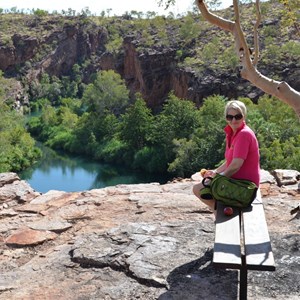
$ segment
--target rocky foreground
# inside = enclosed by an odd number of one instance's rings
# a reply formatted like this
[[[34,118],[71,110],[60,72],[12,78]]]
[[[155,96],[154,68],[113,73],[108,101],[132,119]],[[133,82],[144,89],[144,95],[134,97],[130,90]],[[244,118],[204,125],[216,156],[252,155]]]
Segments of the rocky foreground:
[[[0,299],[35,299],[59,300],[110,299],[157,299],[162,300],[237,299],[239,283],[238,271],[216,269],[211,264],[214,239],[214,226],[212,213],[192,195],[191,188],[198,178],[179,180],[163,185],[157,183],[130,185],[121,185],[88,191],[68,193],[61,191],[52,191],[42,194],[35,191],[14,173],[1,173],[0,178],[0,272]],[[248,299],[299,299],[300,283],[300,221],[300,214],[297,208],[300,202],[299,183],[299,172],[277,170],[274,177],[264,171],[261,186],[267,221],[277,268],[275,272],[248,271]]]

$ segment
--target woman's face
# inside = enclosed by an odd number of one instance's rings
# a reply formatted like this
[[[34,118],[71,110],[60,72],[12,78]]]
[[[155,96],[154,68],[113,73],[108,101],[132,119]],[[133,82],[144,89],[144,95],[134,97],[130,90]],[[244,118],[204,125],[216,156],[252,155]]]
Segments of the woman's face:
[[[227,112],[226,116],[226,120],[228,124],[232,129],[235,132],[242,124],[244,120],[244,118],[242,114],[237,110],[232,108],[230,108]]]

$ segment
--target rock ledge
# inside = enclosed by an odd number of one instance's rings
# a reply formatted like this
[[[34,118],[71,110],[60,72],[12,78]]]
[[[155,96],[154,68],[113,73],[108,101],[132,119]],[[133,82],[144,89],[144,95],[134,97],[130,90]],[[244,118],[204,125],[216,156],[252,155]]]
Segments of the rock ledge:
[[[158,299],[162,300],[171,299],[238,299],[238,271],[214,269],[211,264],[214,235],[213,217],[209,210],[192,195],[191,189],[196,180],[200,179],[196,173],[191,179],[176,180],[164,185],[156,183],[129,185],[120,185],[87,191],[70,193],[59,191],[50,191],[44,194],[37,193],[14,173],[1,173],[0,178],[0,266],[1,270],[0,287],[0,299],[65,299]],[[266,215],[277,268],[276,272],[265,272],[249,271],[248,286],[248,299],[298,299],[300,287],[299,210],[295,209],[300,203],[299,184],[299,172],[295,171],[276,170],[273,174],[263,171],[261,187]],[[294,209],[294,214],[289,213]]]

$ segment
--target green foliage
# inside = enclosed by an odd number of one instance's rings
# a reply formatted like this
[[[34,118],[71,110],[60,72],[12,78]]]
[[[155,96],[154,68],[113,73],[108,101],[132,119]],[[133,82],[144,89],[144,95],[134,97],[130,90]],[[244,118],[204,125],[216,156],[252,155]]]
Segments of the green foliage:
[[[282,45],[281,50],[281,54],[284,58],[289,60],[296,59],[300,57],[300,42],[298,41],[288,41],[288,42]]]
[[[298,147],[299,149],[300,132],[299,121],[295,115],[294,111],[284,103],[273,97],[264,96],[259,99],[258,104],[253,111],[248,117],[250,125],[256,133],[260,144],[261,158],[261,167],[269,170],[277,168],[299,168],[299,164],[298,162],[300,159]]]
[[[188,68],[192,68],[196,73],[199,76],[209,69],[217,72],[229,70],[235,70],[239,63],[238,57],[236,55],[234,49],[233,44],[229,47],[222,47],[222,39],[216,36],[212,38],[212,40],[201,46],[196,49],[196,55],[189,57],[189,56],[185,58],[183,63],[179,64],[182,66]]]
[[[82,104],[82,101],[78,99],[66,98],[62,98],[60,101],[62,107],[66,107],[70,109],[70,112],[74,112],[75,113],[80,114],[82,110],[81,108]]]
[[[163,167],[166,168],[176,157],[176,151],[175,153],[176,146],[174,142],[179,139],[187,138],[191,136],[200,123],[198,112],[193,103],[189,101],[178,98],[172,94],[170,94],[165,104],[161,113],[155,117],[149,137],[149,145],[153,145],[151,147],[142,150],[146,151],[139,153],[139,159],[141,160],[140,156],[150,153],[159,158],[155,164],[153,160],[148,159],[148,165],[147,163],[144,168],[153,170],[155,165],[159,172]],[[174,172],[171,169],[169,171]]]
[[[168,167],[168,162],[167,158],[164,154],[163,148],[158,145],[154,146],[146,146],[136,152],[134,156],[134,161],[133,166],[134,168],[143,170],[149,173],[166,173],[167,165]]]
[[[121,164],[147,172],[160,173],[168,172],[176,176],[187,177],[202,168],[216,168],[224,159],[225,135],[223,129],[226,124],[224,117],[224,107],[227,99],[217,95],[206,98],[198,110],[193,103],[170,94],[159,114],[153,115],[139,94],[136,100],[122,115],[118,116],[107,111],[105,113],[91,112],[79,113],[78,104],[74,98],[75,106],[70,99],[62,99],[63,106],[56,108],[46,106],[39,117],[33,117],[28,124],[29,129],[48,145],[54,148],[87,155],[101,161]],[[239,98],[248,107],[247,123],[255,132],[259,141],[261,156],[261,167],[268,170],[279,168],[299,168],[300,130],[298,121],[292,109],[280,101],[272,97],[264,96],[255,105],[249,98]],[[11,135],[11,140],[16,141],[16,135]]]
[[[58,113],[59,119],[58,121],[61,126],[65,129],[72,129],[75,127],[78,120],[78,115],[71,110],[71,108],[64,106],[60,106],[57,113]]]
[[[45,106],[47,107],[43,107],[41,117],[41,123],[42,123],[44,128],[50,128],[54,126],[59,125],[59,121],[58,116],[56,112],[56,108],[55,108],[51,106]]]
[[[62,93],[63,86],[61,82],[58,78],[54,76],[51,78],[47,73],[43,73],[40,82],[37,82],[33,81],[30,85],[30,91],[32,95],[34,100],[45,99],[49,100],[52,104],[56,104],[60,97]]]
[[[33,81],[29,83],[30,92],[32,96],[31,106],[35,109],[39,108],[45,103],[38,103],[42,100],[47,99],[47,101],[54,105],[58,105],[62,98],[70,97],[74,98],[77,97],[80,91],[79,88],[81,84],[81,72],[78,65],[75,64],[73,67],[72,72],[70,76],[62,76],[61,79],[55,76],[50,77],[47,73],[43,73],[40,82]]]
[[[262,158],[261,159],[263,168],[269,170],[273,170],[278,168],[279,165],[283,169],[293,169],[300,170],[300,159],[299,161],[300,155],[300,134],[299,136],[290,138],[284,142],[282,142],[278,139],[273,140],[268,147],[261,147],[261,154]]]
[[[185,41],[185,43],[187,43],[191,41],[193,39],[197,38],[198,35],[200,30],[201,30],[200,25],[194,18],[191,14],[188,14],[185,19],[185,21],[180,28],[179,32],[180,36],[181,39]]]
[[[84,113],[78,120],[76,124],[73,129],[73,139],[70,145],[69,150],[71,152],[88,154],[96,159],[107,160],[108,153],[107,146],[110,150],[111,145],[109,144],[115,136],[118,130],[119,124],[117,117],[113,114],[109,114],[99,115],[95,113]],[[102,153],[103,150],[105,154]]]
[[[89,84],[84,92],[83,97],[83,101],[88,107],[89,111],[95,111],[99,114],[102,114],[106,111],[110,111],[111,113],[119,115],[125,108],[128,104],[129,100],[129,92],[127,89],[125,84],[120,75],[112,70],[106,71],[101,71],[97,74],[96,78],[93,83]]]
[[[183,50],[177,50],[176,53],[176,58],[179,59],[183,56]]]
[[[151,111],[147,106],[145,101],[139,96],[138,97],[134,104],[127,108],[126,113],[122,115],[122,119],[120,133],[120,137],[134,152],[144,147],[147,141],[147,135],[149,132],[152,125],[153,116],[152,116]]]
[[[221,52],[220,46],[220,42],[219,38],[215,37],[214,37],[212,41],[208,43],[205,44],[202,51],[198,53],[201,57],[201,58],[207,65],[214,64],[218,56]]]
[[[180,66],[193,69],[199,77],[204,70],[205,70],[204,63],[201,59],[200,57],[196,56],[194,57],[186,57],[184,60],[184,61]]]
[[[299,1],[297,0],[280,0],[278,1],[284,5],[284,9],[282,11],[282,22],[284,26],[293,26],[298,30],[298,34],[300,29],[299,26],[299,18],[300,12],[299,14],[300,6]]]
[[[37,112],[41,110],[42,108],[50,105],[50,101],[48,99],[44,98],[41,98],[36,101],[34,101],[30,103],[30,107],[32,112]]]
[[[264,37],[265,35],[265,38],[269,37],[273,38],[277,38],[276,37],[278,33],[278,26],[270,25],[268,26],[264,26],[262,29],[262,33]]]
[[[43,121],[40,122],[43,124],[42,134],[39,136],[46,140],[46,145],[54,149],[70,150],[71,145],[74,138],[73,135],[73,130],[76,125],[78,121],[78,115],[72,111],[69,107],[62,106],[57,109],[50,108],[44,110],[41,116],[42,120],[47,120],[49,125],[45,128]],[[30,127],[31,133],[34,128]]]
[[[117,164],[123,164],[130,165],[124,161],[124,154],[128,151],[128,147],[127,146],[124,142],[119,139],[115,137],[112,137],[112,138],[106,141],[101,145],[98,146],[95,152],[95,153],[94,157],[99,160],[110,163]]]
[[[44,144],[47,146],[54,149],[61,150],[68,150],[68,146],[72,143],[73,137],[71,130],[65,130],[65,128],[63,127],[56,127],[51,129],[47,142]]]
[[[34,15],[41,17],[49,15],[47,14],[49,13],[45,10],[39,9],[37,9],[33,11]]]
[[[38,137],[41,133],[43,129],[43,126],[39,117],[35,116],[36,117],[32,117],[28,120],[27,125],[28,130],[33,136]]]
[[[189,175],[203,167],[208,168],[213,168],[224,159],[224,134],[223,129],[226,124],[223,116],[225,101],[226,99],[220,96],[212,96],[205,99],[203,104],[200,108],[198,114],[198,125],[193,132],[189,139],[185,138],[174,140],[176,157],[170,165],[168,170],[181,176],[185,176]]]
[[[150,33],[148,28],[145,28],[142,32],[142,43],[143,47],[139,47],[139,50],[146,49],[144,48],[149,48],[153,47],[155,42],[154,37],[154,35]]]
[[[218,56],[219,66],[219,71],[220,69],[227,70],[234,70],[239,64],[239,60],[234,50],[234,46],[232,46],[224,49],[224,51]]]
[[[179,139],[174,141],[174,147],[175,145],[174,151],[176,152],[176,156],[174,160],[169,164],[168,170],[172,173],[176,174],[179,176],[183,177],[194,172],[199,169],[199,164],[204,166],[207,162],[204,163],[196,159],[202,155],[199,152],[199,148],[197,144],[194,139]]]
[[[73,153],[86,154],[87,154],[87,146],[89,143],[90,138],[93,134],[94,126],[94,121],[93,123],[94,118],[92,117],[92,113],[88,113],[86,112],[79,118],[77,123],[76,126],[73,131],[74,137],[70,146],[69,151]]]
[[[106,48],[108,52],[116,54],[117,53],[118,53],[121,48],[123,42],[123,38],[117,33],[111,36],[110,35],[110,39],[106,45]]]
[[[188,100],[181,99],[177,97],[172,93],[170,93],[168,98],[164,104],[162,112],[156,116],[155,127],[155,131],[152,138],[154,143],[165,144],[164,141],[171,141],[175,138],[181,138],[188,137],[199,124],[199,120],[197,111],[194,103]]]
[[[275,38],[273,39],[269,39],[268,41],[268,45],[266,46],[266,50],[263,54],[262,59],[263,62],[267,63],[271,63],[271,62],[283,60],[283,59],[292,61],[293,60],[299,58],[300,54],[300,42],[298,41],[289,41],[285,43],[281,44],[275,43]]]
[[[10,109],[0,101],[0,172],[7,172],[12,171],[16,172],[25,169],[31,165],[39,158],[41,154],[39,150],[35,146],[35,142],[32,138],[26,131],[24,127],[24,118],[20,115]]]

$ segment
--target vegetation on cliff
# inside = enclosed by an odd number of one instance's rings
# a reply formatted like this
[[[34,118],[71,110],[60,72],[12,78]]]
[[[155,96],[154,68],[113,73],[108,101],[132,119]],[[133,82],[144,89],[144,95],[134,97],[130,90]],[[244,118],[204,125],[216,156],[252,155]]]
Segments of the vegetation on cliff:
[[[53,148],[88,155],[98,160],[123,164],[150,172],[170,172],[178,176],[189,176],[201,167],[215,167],[223,158],[223,112],[224,102],[233,95],[212,95],[191,101],[181,99],[172,90],[159,94],[154,94],[160,85],[169,85],[170,78],[168,73],[184,72],[192,74],[195,84],[191,88],[187,84],[183,88],[197,91],[197,87],[203,81],[220,76],[234,76],[238,83],[238,61],[231,47],[232,37],[208,24],[197,13],[192,12],[178,18],[150,15],[145,19],[135,12],[121,17],[94,16],[87,10],[76,16],[72,10],[62,15],[38,10],[29,15],[16,11],[3,14],[0,8],[0,39],[1,43],[0,66],[4,71],[5,76],[17,79],[23,86],[20,102],[22,111],[41,111],[41,116],[31,118],[28,125],[31,134]],[[283,168],[300,169],[299,162],[300,135],[297,121],[291,110],[274,98],[265,96],[248,98],[250,91],[233,84],[250,108],[248,122],[258,135],[261,147],[261,162],[264,169]],[[260,31],[265,42],[261,44],[264,50],[260,65],[263,70],[278,80],[292,78],[297,85],[297,69],[299,65],[300,47],[295,31],[281,26],[281,10],[272,2],[262,3],[266,18]],[[168,74],[162,72],[150,73],[145,71],[159,68],[160,61],[140,60],[144,57],[154,57],[157,53],[173,62],[167,66]],[[26,154],[30,159],[1,171],[16,171],[32,163],[37,156],[30,138]],[[1,101],[12,109],[17,109],[14,97],[5,92]],[[246,31],[254,13],[249,5],[243,5],[247,17],[243,20]],[[157,103],[164,103],[150,109],[149,97],[161,97]],[[130,68],[141,63],[144,73],[132,74]],[[130,51],[125,47],[133,47],[136,60],[123,54]],[[230,8],[219,13],[226,19],[233,13]],[[2,151],[14,152],[2,147]],[[276,63],[285,59],[285,64]],[[126,58],[129,62],[126,70]],[[141,95],[135,92],[140,89]],[[129,37],[130,43],[125,42]]]

